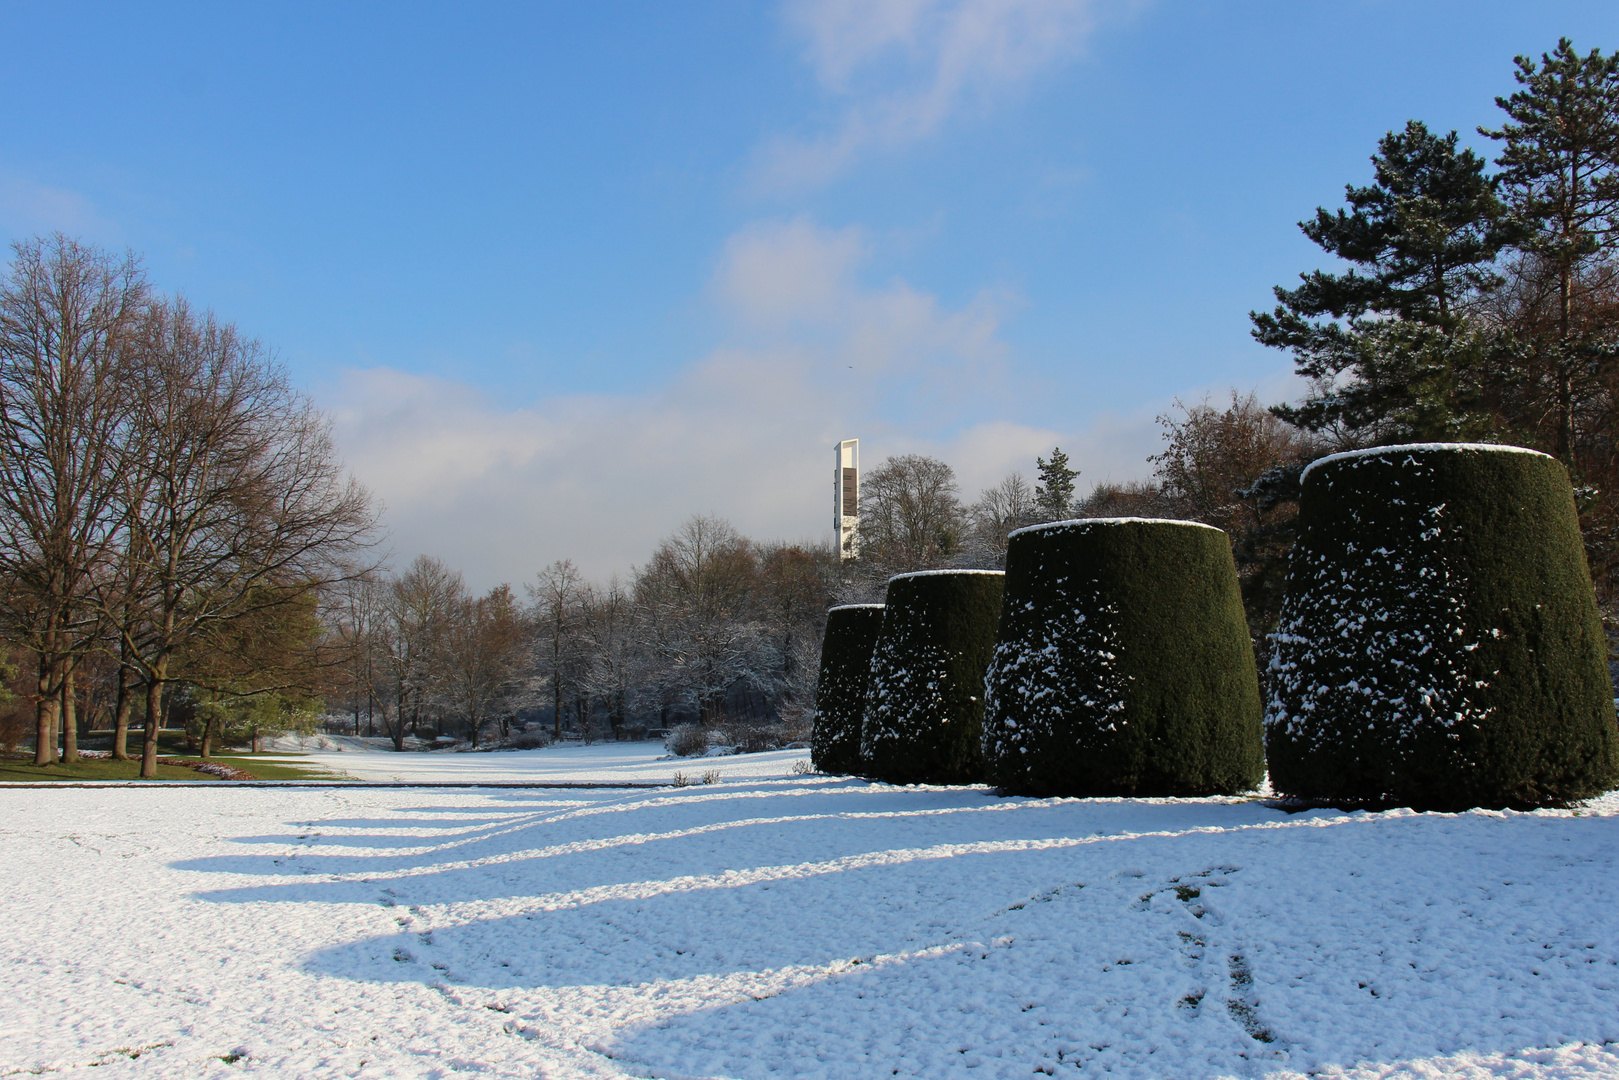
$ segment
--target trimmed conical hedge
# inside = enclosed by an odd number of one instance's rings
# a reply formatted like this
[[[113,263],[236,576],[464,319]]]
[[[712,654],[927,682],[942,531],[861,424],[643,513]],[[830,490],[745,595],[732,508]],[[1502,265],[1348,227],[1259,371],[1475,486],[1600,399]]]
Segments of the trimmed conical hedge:
[[[861,722],[872,654],[880,631],[884,608],[883,604],[857,604],[830,608],[823,640],[816,694],[816,711],[811,740],[812,762],[818,771],[831,774],[847,774],[859,771]]]
[[[984,674],[993,647],[1001,606],[1004,574],[996,570],[924,571],[890,578],[881,630],[873,655],[862,729],[862,769],[867,776],[895,783],[973,783],[982,780],[981,742]]]
[[[999,636],[988,674],[984,743],[987,778],[1008,794],[1083,796],[1165,796],[1227,794],[1254,788],[1264,776],[1259,687],[1230,544],[1225,532],[1196,522],[1128,518],[1066,521],[1015,531],[1009,540],[1006,589]]]
[[[1567,472],[1555,459],[1533,451],[1487,445],[1431,444],[1382,448],[1322,458],[1304,472],[1297,541],[1273,652],[1266,731],[1272,783],[1281,793],[1321,800],[1386,800],[1429,809],[1549,805],[1595,795],[1619,780],[1619,742],[1605,648]]]

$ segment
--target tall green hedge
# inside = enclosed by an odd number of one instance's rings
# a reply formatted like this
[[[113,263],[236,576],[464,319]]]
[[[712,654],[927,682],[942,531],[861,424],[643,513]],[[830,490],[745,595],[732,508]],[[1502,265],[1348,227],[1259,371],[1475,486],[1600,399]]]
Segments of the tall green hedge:
[[[1619,781],[1619,742],[1606,654],[1568,474],[1558,461],[1533,451],[1486,445],[1430,444],[1382,448],[1322,458],[1304,472],[1297,542],[1273,650],[1266,731],[1272,783],[1281,793],[1322,800],[1386,800],[1429,809],[1550,805],[1598,794]]]
[[[1264,776],[1259,687],[1231,549],[1225,532],[1198,523],[1153,519],[1087,519],[1036,526],[1014,532],[1009,540],[1005,597],[997,645],[987,676],[984,751],[988,780],[1011,794],[1087,796],[1165,796],[1227,794],[1254,788]]]
[[[811,739],[812,762],[818,771],[831,774],[847,774],[859,771],[861,722],[872,654],[880,631],[884,609],[880,603],[836,606],[828,611],[816,689],[816,710]]]
[[[864,774],[893,783],[972,783],[982,780],[981,742],[984,673],[992,652],[1001,605],[1004,575],[998,571],[923,571],[890,579],[881,630],[873,655],[862,729],[861,755]]]

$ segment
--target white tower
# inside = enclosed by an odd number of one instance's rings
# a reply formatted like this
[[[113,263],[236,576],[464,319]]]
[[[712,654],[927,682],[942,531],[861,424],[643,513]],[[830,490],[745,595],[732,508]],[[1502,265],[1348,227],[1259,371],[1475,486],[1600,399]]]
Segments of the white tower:
[[[840,560],[857,558],[859,554],[859,456],[858,439],[848,439],[836,444],[836,466],[834,484],[834,525]]]

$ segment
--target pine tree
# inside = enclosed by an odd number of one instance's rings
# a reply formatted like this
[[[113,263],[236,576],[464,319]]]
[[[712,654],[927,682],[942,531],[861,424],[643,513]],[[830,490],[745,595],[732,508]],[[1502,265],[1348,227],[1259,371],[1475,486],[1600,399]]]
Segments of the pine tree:
[[[1049,521],[1062,520],[1073,516],[1075,480],[1079,475],[1079,470],[1069,468],[1067,455],[1055,446],[1050,460],[1036,457],[1039,480],[1035,494],[1035,503],[1042,520]]]
[[[1605,58],[1599,49],[1580,57],[1566,37],[1536,65],[1532,57],[1515,57],[1520,91],[1495,101],[1511,118],[1497,130],[1479,128],[1480,133],[1503,142],[1498,179],[1513,218],[1525,234],[1520,246],[1525,256],[1515,264],[1516,276],[1543,277],[1547,287],[1548,305],[1529,304],[1516,321],[1522,356],[1542,379],[1555,424],[1555,455],[1572,465],[1576,439],[1574,424],[1584,398],[1596,390],[1596,379],[1619,354],[1619,342],[1610,317],[1581,319],[1586,294],[1612,288],[1612,258],[1619,249],[1619,51]],[[1541,332],[1533,331],[1533,307],[1547,307]]]
[[[1298,371],[1318,388],[1300,407],[1278,407],[1281,418],[1314,431],[1335,427],[1364,431],[1374,441],[1475,436],[1488,422],[1480,405],[1482,375],[1488,342],[1465,318],[1467,301],[1501,283],[1491,264],[1515,234],[1484,172],[1485,160],[1458,145],[1458,134],[1434,135],[1421,122],[1409,121],[1403,131],[1386,133],[1373,157],[1374,181],[1369,187],[1346,186],[1347,211],[1319,208],[1313,220],[1299,223],[1303,232],[1326,252],[1353,265],[1347,273],[1311,272],[1296,289],[1275,288],[1278,305],[1271,314],[1251,312],[1255,338],[1267,346],[1292,350]]]

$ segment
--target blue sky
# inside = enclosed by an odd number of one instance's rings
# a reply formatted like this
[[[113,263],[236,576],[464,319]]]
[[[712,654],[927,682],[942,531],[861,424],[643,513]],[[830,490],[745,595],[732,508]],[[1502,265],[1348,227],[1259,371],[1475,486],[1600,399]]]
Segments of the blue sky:
[[[0,236],[58,230],[144,254],[154,282],[209,306],[266,340],[333,418],[347,461],[385,504],[395,552],[439,554],[480,585],[523,580],[553,558],[572,557],[594,575],[627,569],[690,512],[719,512],[753,535],[799,539],[828,532],[832,441],[858,435],[868,468],[890,452],[931,452],[955,464],[968,496],[1060,442],[1091,481],[1146,476],[1159,411],[1233,385],[1273,400],[1296,392],[1286,359],[1251,342],[1245,313],[1268,303],[1270,287],[1322,262],[1293,223],[1367,178],[1377,136],[1411,118],[1471,135],[1512,87],[1512,55],[1548,49],[1565,33],[1581,48],[1619,49],[1619,8],[1610,2],[1107,3],[1102,0],[906,0],[508,5],[97,5],[11,2],[0,9],[0,38],[14,44],[0,70]]]

